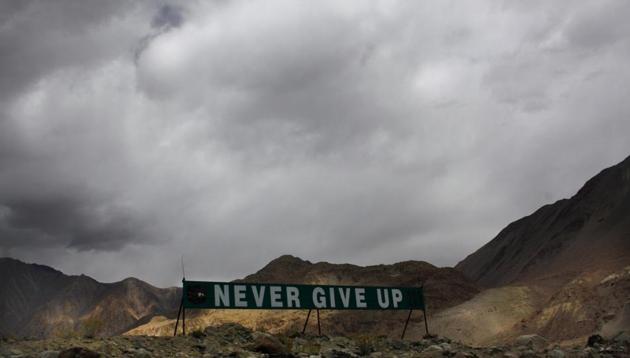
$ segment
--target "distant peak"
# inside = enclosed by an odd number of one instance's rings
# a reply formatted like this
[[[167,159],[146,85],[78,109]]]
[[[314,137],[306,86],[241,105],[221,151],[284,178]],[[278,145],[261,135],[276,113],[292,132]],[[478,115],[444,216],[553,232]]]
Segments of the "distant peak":
[[[275,259],[269,262],[268,266],[271,265],[288,265],[286,264],[294,265],[298,265],[311,264],[311,262],[292,255],[287,254],[278,257]]]
[[[307,261],[300,259],[302,258],[288,254],[284,254],[286,255],[282,255],[272,261],[296,261],[305,262]]]

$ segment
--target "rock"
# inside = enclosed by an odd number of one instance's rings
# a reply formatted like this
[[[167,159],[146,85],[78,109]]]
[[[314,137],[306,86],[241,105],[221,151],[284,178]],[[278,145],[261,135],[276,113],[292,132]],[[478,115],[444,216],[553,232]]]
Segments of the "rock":
[[[595,335],[590,336],[587,341],[587,347],[594,347],[594,346],[603,344],[605,342],[604,338],[600,335],[599,334],[595,334]]]
[[[612,341],[618,344],[622,344],[628,346],[630,346],[630,334],[622,331],[622,332],[613,337]]]
[[[339,349],[338,349],[331,348],[323,350],[320,354],[320,356],[324,358],[353,358],[358,356],[353,353],[348,351]]]
[[[505,350],[499,347],[491,346],[493,347],[490,347],[486,350],[488,354],[493,355],[499,355],[503,354],[504,351]]]
[[[255,352],[268,354],[273,355],[277,355],[288,354],[289,352],[288,348],[277,338],[270,334],[262,332],[254,332],[252,336],[254,341],[249,345],[248,344],[248,349]]]
[[[98,358],[102,356],[98,353],[93,351],[82,347],[72,347],[74,348],[67,349],[59,353],[58,358]]]
[[[150,352],[143,348],[136,348],[138,349],[133,349],[130,351],[133,355],[133,357],[138,358],[151,358],[152,356]]]
[[[424,350],[422,351],[429,351],[427,352],[435,351],[442,352],[443,350],[443,348],[441,346],[437,345],[430,345]]]
[[[39,358],[58,358],[59,356],[59,351],[50,351],[46,350],[48,351],[44,351],[39,354]]]
[[[578,354],[578,357],[583,358],[592,358],[599,357],[598,351],[591,347],[588,347]]]
[[[567,355],[559,348],[554,348],[554,349],[549,352],[548,351],[547,357],[550,358],[563,358]]]
[[[517,346],[526,347],[532,349],[536,351],[542,351],[548,345],[548,341],[543,337],[539,335],[535,334],[531,334],[527,335],[524,335],[517,337],[514,344]]]
[[[428,358],[433,358],[442,357],[444,353],[444,350],[438,345],[433,344],[429,346],[421,352],[419,356],[421,357]]]
[[[390,343],[390,347],[393,349],[398,350],[402,350],[406,348],[407,346],[406,342],[405,342],[401,340],[392,340]]]
[[[516,357],[523,358],[533,358],[538,357],[537,353],[532,349],[527,349],[523,351]]]
[[[244,344],[252,341],[252,331],[239,324],[235,323],[227,323],[219,326],[214,326],[208,327],[203,330],[204,335],[208,337],[217,339],[222,340],[227,343],[238,344]]]
[[[452,351],[452,348],[450,344],[448,343],[441,343],[439,346],[441,347],[443,351],[447,353]]]

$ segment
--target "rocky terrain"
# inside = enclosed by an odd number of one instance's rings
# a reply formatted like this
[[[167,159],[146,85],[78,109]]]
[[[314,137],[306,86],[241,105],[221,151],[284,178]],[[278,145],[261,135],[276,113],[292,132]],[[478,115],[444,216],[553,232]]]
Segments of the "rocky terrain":
[[[585,342],[571,346],[560,346],[552,344],[540,336],[532,335],[518,337],[508,345],[479,348],[464,345],[443,337],[428,337],[416,340],[401,340],[388,338],[384,336],[319,336],[294,334],[274,335],[260,331],[253,331],[237,324],[227,324],[196,331],[184,337],[115,336],[110,338],[90,339],[56,339],[33,341],[21,341],[5,340],[0,347],[0,357],[40,357],[44,358],[83,357],[275,357],[458,357],[619,357],[629,356],[630,348],[630,335],[621,334],[607,340],[599,336],[592,336]]]

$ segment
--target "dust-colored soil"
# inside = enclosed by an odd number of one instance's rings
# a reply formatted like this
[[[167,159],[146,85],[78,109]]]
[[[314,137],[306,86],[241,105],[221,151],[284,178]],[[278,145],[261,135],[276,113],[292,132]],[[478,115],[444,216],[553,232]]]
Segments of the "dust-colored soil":
[[[499,288],[486,290],[467,302],[445,310],[431,317],[431,322],[432,331],[440,335],[446,336],[464,343],[474,345],[496,344],[496,337],[503,332],[509,330],[523,320],[531,316],[541,304],[536,292],[530,288],[524,287],[508,287]]]

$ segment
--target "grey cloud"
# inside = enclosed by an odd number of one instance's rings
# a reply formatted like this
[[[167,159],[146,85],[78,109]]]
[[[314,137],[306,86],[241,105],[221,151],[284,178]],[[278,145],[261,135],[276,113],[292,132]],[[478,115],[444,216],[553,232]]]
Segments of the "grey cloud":
[[[566,27],[565,33],[569,42],[581,49],[594,50],[598,50],[621,41],[628,42],[627,34],[630,32],[630,26],[625,15],[630,11],[630,4],[624,1],[615,0],[605,1],[605,7],[600,4],[594,4],[576,11],[574,16],[570,18]],[[594,53],[591,55],[598,55]]]
[[[180,27],[184,20],[182,9],[176,6],[166,4],[160,7],[157,13],[153,18],[151,22],[152,27],[157,28],[161,28]]]
[[[5,2],[8,9],[4,8],[0,36],[0,78],[0,101],[5,97],[21,93],[24,88],[43,78],[52,72],[63,68],[84,67],[105,63],[125,51],[129,51],[136,40],[131,32],[137,30],[138,24],[126,22],[124,18],[142,13],[141,3],[132,4],[116,1],[109,2],[95,1],[60,1],[52,2],[30,1]]]

